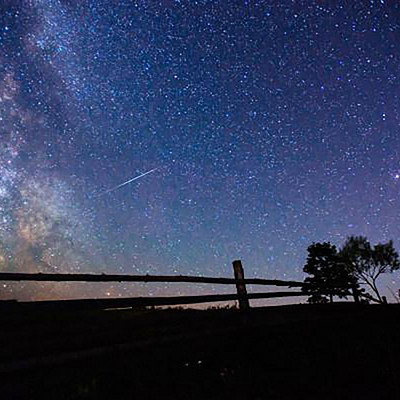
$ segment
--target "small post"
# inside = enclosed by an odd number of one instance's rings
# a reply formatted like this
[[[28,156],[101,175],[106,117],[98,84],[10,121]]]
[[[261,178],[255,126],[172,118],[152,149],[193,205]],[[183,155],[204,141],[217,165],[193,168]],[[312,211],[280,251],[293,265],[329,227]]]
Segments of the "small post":
[[[239,303],[239,307],[240,311],[248,311],[250,308],[249,301],[247,296],[247,292],[245,284],[242,282],[237,282],[236,285]],[[242,265],[241,260],[235,260],[233,262],[234,276],[237,281],[243,281],[244,279],[244,271]]]
[[[357,286],[356,285],[352,285],[352,293],[354,298],[354,302],[357,304],[361,303],[360,302],[359,294],[357,288]]]

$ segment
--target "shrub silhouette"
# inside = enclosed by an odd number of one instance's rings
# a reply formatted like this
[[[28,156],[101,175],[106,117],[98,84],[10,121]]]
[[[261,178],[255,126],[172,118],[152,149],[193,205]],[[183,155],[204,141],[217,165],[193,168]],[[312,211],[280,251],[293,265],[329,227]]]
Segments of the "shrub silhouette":
[[[343,262],[335,246],[328,242],[322,243],[314,243],[308,247],[308,258],[303,271],[312,276],[305,278],[306,286],[301,289],[310,296],[307,302],[314,303],[320,303],[333,302],[333,297],[337,296],[341,298],[345,298],[351,294],[351,289],[357,285],[353,275]]]

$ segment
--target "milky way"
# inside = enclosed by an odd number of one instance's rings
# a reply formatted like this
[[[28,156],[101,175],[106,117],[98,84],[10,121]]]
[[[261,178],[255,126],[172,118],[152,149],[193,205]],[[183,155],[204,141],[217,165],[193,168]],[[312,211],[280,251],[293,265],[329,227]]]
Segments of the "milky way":
[[[326,240],[340,246],[349,234],[366,235],[372,243],[393,239],[396,247],[400,248],[399,180],[400,68],[400,6],[386,1],[180,1],[138,1],[6,0],[0,4],[0,267],[1,271],[186,274],[232,276],[231,261],[242,258],[247,276],[303,280],[302,268],[309,243]],[[229,289],[197,286],[56,284],[52,285],[6,284],[1,288],[0,297],[30,299],[75,297],[205,293]],[[94,196],[155,168],[157,172],[101,196]],[[400,282],[395,274],[383,284],[397,290]]]

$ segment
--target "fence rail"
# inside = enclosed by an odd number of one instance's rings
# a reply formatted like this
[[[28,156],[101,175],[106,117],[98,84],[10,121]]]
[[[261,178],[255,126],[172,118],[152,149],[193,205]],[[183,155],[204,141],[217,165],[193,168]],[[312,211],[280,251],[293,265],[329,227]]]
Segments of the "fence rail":
[[[127,308],[145,306],[166,306],[179,305],[196,304],[239,300],[237,294],[220,294],[216,295],[186,296],[150,297],[118,298],[85,299],[71,300],[45,301],[32,301],[28,302],[8,301],[4,301],[4,307],[9,310],[18,309],[28,310],[32,308],[37,309],[50,309],[54,308],[66,310],[110,309]],[[248,294],[248,299],[259,299],[289,297],[304,296],[303,292],[269,292],[265,293],[256,293]],[[2,302],[0,302],[0,311],[2,308]]]
[[[68,308],[124,308],[136,306],[156,306],[192,304],[238,300],[240,310],[245,311],[250,308],[249,299],[260,299],[299,296],[305,296],[304,292],[287,292],[247,293],[246,285],[283,286],[291,288],[304,286],[304,282],[276,280],[271,280],[256,278],[245,279],[242,265],[240,260],[234,260],[233,265],[235,278],[203,277],[192,276],[146,275],[70,274],[28,273],[0,273],[0,281],[27,281],[50,282],[156,282],[170,283],[175,282],[236,285],[237,294],[224,294],[193,296],[152,297],[119,298],[107,299],[88,299],[55,301],[23,302],[9,301],[3,302],[3,306],[12,307],[29,307],[33,306],[48,307],[54,306]]]
[[[0,281],[36,281],[59,282],[122,282],[145,282],[182,283],[197,283],[233,285],[240,283],[250,285],[287,286],[285,287],[300,287],[305,286],[303,282],[277,280],[271,280],[256,278],[237,280],[233,278],[208,277],[204,277],[177,275],[173,276],[169,275],[128,275],[120,274],[116,275],[102,274],[65,274],[43,273],[0,273]]]

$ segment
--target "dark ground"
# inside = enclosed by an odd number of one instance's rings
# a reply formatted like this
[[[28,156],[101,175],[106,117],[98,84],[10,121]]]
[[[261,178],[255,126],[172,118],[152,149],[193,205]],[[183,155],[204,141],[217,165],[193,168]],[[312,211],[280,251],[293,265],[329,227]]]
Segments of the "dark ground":
[[[304,305],[258,308],[245,315],[235,310],[133,310],[64,312],[58,311],[0,312],[0,399],[8,399],[240,399],[400,399],[400,305],[357,305],[350,303],[316,306]]]

